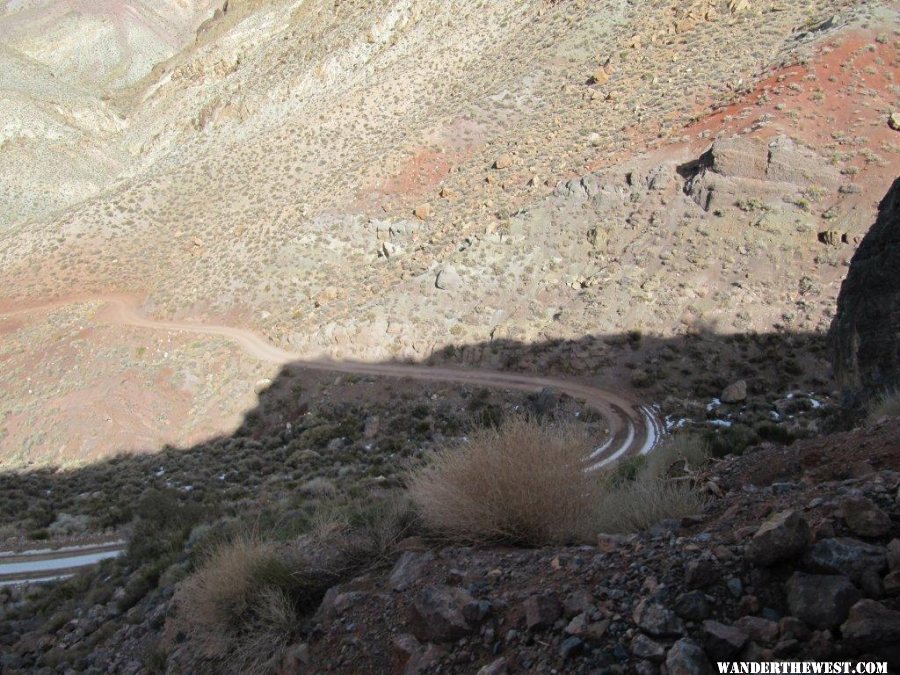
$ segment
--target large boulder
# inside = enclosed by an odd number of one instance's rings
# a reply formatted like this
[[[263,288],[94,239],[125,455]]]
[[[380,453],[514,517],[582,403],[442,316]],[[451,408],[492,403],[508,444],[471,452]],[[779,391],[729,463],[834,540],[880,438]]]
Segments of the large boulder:
[[[792,510],[787,510],[773,515],[759,528],[749,543],[746,550],[746,558],[755,565],[766,566],[782,561],[798,557],[802,554],[812,539],[811,531],[807,522],[799,512]]]
[[[830,329],[834,371],[839,383],[856,401],[900,385],[900,263],[900,179],[896,179],[881,203],[876,221],[864,238],[852,259],[847,276],[842,285],[838,299],[837,310]]]
[[[795,572],[786,584],[788,605],[792,615],[797,617],[811,627],[819,629],[828,629],[836,627],[846,620],[851,606],[861,598],[859,592],[847,578],[839,575],[811,575]]]

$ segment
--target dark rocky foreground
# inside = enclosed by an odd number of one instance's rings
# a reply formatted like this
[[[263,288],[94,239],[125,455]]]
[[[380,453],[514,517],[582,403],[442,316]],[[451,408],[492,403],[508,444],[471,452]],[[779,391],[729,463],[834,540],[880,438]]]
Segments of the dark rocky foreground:
[[[414,539],[388,574],[363,577],[328,592],[308,638],[285,653],[282,673],[344,672],[479,673],[599,672],[688,673],[716,672],[714,661],[787,659],[830,660],[880,659],[900,668],[900,422],[888,421],[867,429],[796,444],[790,448],[771,446],[719,464],[709,477],[711,501],[704,514],[678,522],[663,522],[639,536],[601,536],[596,546],[529,550],[481,550],[455,547],[428,552]],[[186,642],[174,655],[176,663],[190,664],[191,646]]]

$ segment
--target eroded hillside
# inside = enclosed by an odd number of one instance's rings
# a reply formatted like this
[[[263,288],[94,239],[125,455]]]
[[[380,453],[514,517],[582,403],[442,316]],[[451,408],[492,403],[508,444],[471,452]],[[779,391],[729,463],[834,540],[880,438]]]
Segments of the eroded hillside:
[[[187,441],[241,410],[223,401],[213,382],[238,379],[248,392],[266,368],[238,366],[221,341],[196,340],[197,355],[156,347],[94,314],[106,294],[129,293],[155,318],[247,326],[295,353],[371,359],[446,357],[494,367],[546,368],[656,388],[654,394],[703,395],[721,383],[684,384],[686,364],[667,369],[668,355],[651,349],[620,350],[617,334],[677,339],[694,334],[765,332],[820,334],[827,323],[845,265],[898,166],[896,132],[887,123],[896,103],[896,10],[890,3],[608,2],[521,3],[307,2],[205,4],[167,16],[126,14],[143,26],[179,23],[181,49],[123,39],[115,44],[144,48],[129,76],[114,77],[128,60],[123,49],[88,85],[76,62],[61,75],[19,42],[6,52],[4,105],[11,107],[2,156],[6,228],[0,236],[4,306],[16,311],[65,298],[96,303],[27,314],[4,323],[6,441],[21,458],[23,446],[56,446],[50,420],[75,414],[63,401],[79,392],[110,392],[140,409],[146,385],[123,391],[118,373],[125,368],[137,382],[171,382],[153,410],[223,410],[184,418],[158,439]],[[698,163],[717,137],[747,157],[732,168]],[[585,341],[578,350],[522,361],[517,344]],[[794,381],[755,383],[756,392],[814,386],[803,373],[821,378],[822,360],[796,369]],[[727,348],[717,351],[723,379],[743,376]],[[111,356],[83,372],[65,354],[96,353]],[[761,167],[772,143],[787,166]],[[104,445],[86,418],[88,447]],[[25,345],[56,344],[42,359]],[[6,23],[28,14],[7,6]],[[196,371],[221,373],[198,382]]]

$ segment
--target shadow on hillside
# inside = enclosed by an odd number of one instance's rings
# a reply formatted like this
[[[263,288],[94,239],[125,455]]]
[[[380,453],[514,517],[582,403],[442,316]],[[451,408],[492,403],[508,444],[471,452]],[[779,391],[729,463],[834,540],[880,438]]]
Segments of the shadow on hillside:
[[[435,447],[479,424],[493,423],[519,405],[541,412],[547,398],[521,393],[500,396],[473,385],[449,385],[456,397],[433,395],[441,383],[401,383],[392,377],[337,375],[345,390],[340,397],[325,396],[304,386],[309,370],[288,364],[263,392],[235,434],[213,438],[191,447],[166,447],[150,452],[112,458],[71,470],[45,469],[0,473],[0,538],[22,533],[33,539],[117,529],[131,522],[142,495],[151,490],[170,491],[182,505],[201,504],[215,514],[236,517],[271,507],[281,513],[303,512],[307,501],[338,492],[357,497],[400,485],[406,465],[422,455],[422,448]],[[721,453],[759,441],[791,439],[792,432],[772,422],[773,402],[794,390],[828,395],[832,387],[825,335],[814,333],[784,333],[718,335],[706,330],[674,338],[645,337],[636,332],[527,344],[505,339],[442,349],[426,360],[426,364],[590,379],[612,389],[621,386],[639,400],[660,404],[662,415],[699,419],[730,413],[736,421],[728,430],[717,426]],[[747,380],[749,396],[743,404],[708,412],[706,404],[737,379]]]

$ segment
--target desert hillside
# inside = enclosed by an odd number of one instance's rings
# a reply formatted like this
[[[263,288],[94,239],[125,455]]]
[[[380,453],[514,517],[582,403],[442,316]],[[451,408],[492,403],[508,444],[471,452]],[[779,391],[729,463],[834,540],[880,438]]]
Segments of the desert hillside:
[[[900,253],[900,4],[890,0],[101,0],[0,0],[0,672],[705,672],[716,659],[898,659],[898,544]]]
[[[34,38],[51,9],[8,4],[10,62],[0,70],[12,109],[5,128],[0,247],[3,306],[19,312],[6,333],[4,436],[19,461],[79,461],[91,455],[196,441],[211,432],[228,432],[253,400],[236,395],[275,373],[214,340],[155,334],[124,329],[97,312],[110,295],[127,295],[154,319],[246,327],[295,355],[376,360],[441,358],[450,347],[455,361],[492,368],[547,369],[633,386],[655,386],[652,398],[706,396],[747,375],[726,346],[710,347],[718,372],[693,372],[658,348],[689,336],[789,333],[802,341],[825,331],[854,242],[864,234],[897,168],[896,132],[887,124],[895,100],[895,13],[890,3],[531,3],[309,2],[231,3],[226,7],[125,12],[123,19],[181,39],[178,50],[128,29],[91,79],[70,64],[59,74]],[[781,397],[794,388],[828,394],[814,350],[788,348],[778,354],[792,363],[779,383],[751,382],[752,393]],[[523,357],[519,345],[551,344],[577,340],[579,349]],[[104,441],[91,420],[96,406],[116,429]],[[170,422],[139,425],[118,404]],[[700,163],[718,138],[724,154],[717,167]],[[111,76],[128,61],[145,74],[137,79]],[[71,11],[64,15],[107,25],[102,14]],[[620,335],[647,339],[622,353]],[[92,402],[87,413],[65,403],[73,396]],[[182,33],[208,14],[194,37]]]

